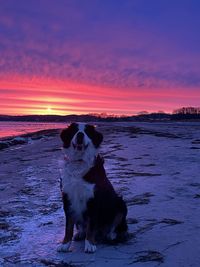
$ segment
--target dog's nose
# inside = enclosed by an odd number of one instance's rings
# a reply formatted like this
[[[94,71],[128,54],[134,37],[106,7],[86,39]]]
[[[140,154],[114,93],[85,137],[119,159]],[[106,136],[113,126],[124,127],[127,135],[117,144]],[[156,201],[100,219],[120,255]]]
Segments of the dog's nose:
[[[77,135],[76,139],[76,143],[79,145],[82,145],[83,144],[84,134],[82,132],[78,132]]]

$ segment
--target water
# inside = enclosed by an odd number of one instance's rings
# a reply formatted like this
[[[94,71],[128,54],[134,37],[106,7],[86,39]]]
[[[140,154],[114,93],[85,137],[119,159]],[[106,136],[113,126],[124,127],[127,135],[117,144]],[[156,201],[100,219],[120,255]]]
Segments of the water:
[[[42,130],[49,129],[58,129],[65,128],[67,125],[67,123],[59,123],[33,122],[24,122],[6,121],[0,121],[0,138],[6,137],[17,136],[28,133],[35,132]]]

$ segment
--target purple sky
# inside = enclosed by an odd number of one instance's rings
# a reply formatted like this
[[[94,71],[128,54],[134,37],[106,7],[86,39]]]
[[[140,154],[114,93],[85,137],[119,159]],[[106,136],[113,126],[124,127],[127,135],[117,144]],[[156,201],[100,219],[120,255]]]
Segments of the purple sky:
[[[159,110],[170,111],[181,106],[199,106],[200,100],[200,1],[196,0],[92,0],[70,0],[0,0],[0,105],[0,113],[16,114],[37,113],[44,113],[47,109],[56,114],[98,112],[105,112],[109,105],[108,112],[122,114],[131,114],[143,110],[155,111]],[[45,86],[52,90],[44,89],[43,94],[41,92]],[[15,105],[10,105],[13,100]]]

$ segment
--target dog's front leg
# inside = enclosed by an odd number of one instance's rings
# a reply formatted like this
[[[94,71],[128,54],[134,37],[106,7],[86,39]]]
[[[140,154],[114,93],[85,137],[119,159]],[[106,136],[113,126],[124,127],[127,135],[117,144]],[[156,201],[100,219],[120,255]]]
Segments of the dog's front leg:
[[[95,238],[95,231],[93,226],[92,228],[91,222],[88,220],[87,224],[86,233],[85,246],[85,250],[84,248],[85,253],[94,253],[96,251]]]
[[[79,224],[81,223],[77,224],[76,225],[77,233],[73,236],[73,240],[78,241],[84,240],[86,237],[86,231],[85,227],[87,227],[83,224]]]
[[[62,244],[59,245],[57,249],[57,251],[62,252],[70,252],[71,250],[71,248],[70,248],[73,235],[74,222],[73,218],[69,215],[68,217],[66,213],[66,217],[65,232],[64,240],[63,238]]]

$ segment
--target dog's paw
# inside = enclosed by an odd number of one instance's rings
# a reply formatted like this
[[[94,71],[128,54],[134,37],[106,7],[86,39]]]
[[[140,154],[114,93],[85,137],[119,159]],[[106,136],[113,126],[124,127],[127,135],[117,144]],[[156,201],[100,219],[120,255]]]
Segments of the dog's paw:
[[[85,239],[86,233],[82,231],[80,231],[76,233],[73,238],[74,241],[80,241]]]
[[[57,252],[71,252],[72,251],[70,247],[71,246],[71,242],[66,242],[68,243],[63,243],[58,246],[57,248]]]
[[[86,239],[85,242],[85,250],[84,248],[85,253],[94,253],[96,250],[96,245],[92,244],[91,242]]]

